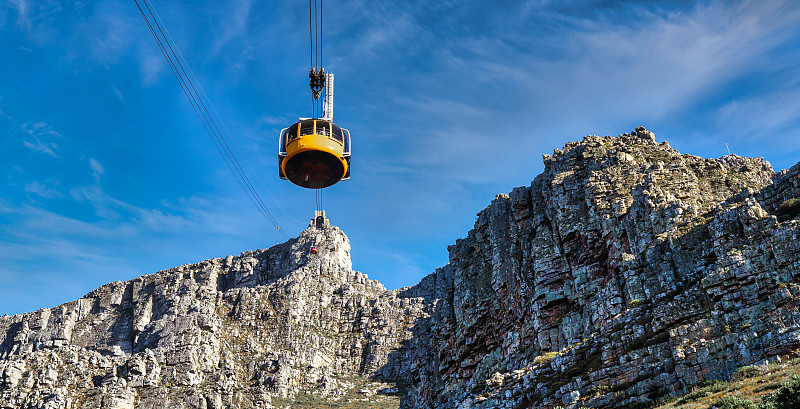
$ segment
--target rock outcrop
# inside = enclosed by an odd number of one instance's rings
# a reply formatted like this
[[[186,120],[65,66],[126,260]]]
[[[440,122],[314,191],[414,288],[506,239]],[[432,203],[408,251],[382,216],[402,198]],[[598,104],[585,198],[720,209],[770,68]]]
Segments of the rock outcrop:
[[[795,355],[800,347],[800,224],[793,214],[774,215],[788,199],[800,197],[800,164],[777,175],[763,158],[750,159],[732,155],[713,160],[680,154],[642,127],[616,138],[591,136],[544,156],[545,170],[529,187],[514,189],[510,195],[500,195],[482,212],[469,236],[450,247],[450,264],[428,277],[417,287],[428,290],[428,316],[415,329],[415,362],[425,363],[411,374],[411,388],[403,406],[431,408],[628,407],[650,403],[666,395],[681,394],[703,379],[725,379],[739,366],[764,363]]]
[[[589,136],[544,157],[545,169],[530,185],[499,196],[480,214],[472,232],[449,248],[450,262],[414,286],[391,291],[351,268],[349,240],[320,213],[299,237],[271,248],[175,268],[125,282],[108,284],[69,304],[0,319],[0,408],[132,408],[311,407],[308,399],[357,399],[385,403],[384,407],[425,408],[629,407],[680,394],[704,379],[725,379],[739,366],[768,363],[796,355],[800,347],[800,165],[776,174],[765,160],[728,155],[714,160],[679,153],[643,128],[615,137]]]
[[[411,337],[411,325],[423,312],[422,298],[406,298],[351,268],[349,239],[338,228],[330,226],[322,213],[295,239],[271,248],[174,268],[128,281],[108,284],[71,303],[26,314],[0,318],[0,407],[77,408],[173,408],[272,407],[302,392],[335,400],[354,388],[370,390],[369,377],[392,379],[407,371],[407,364],[391,353]]]

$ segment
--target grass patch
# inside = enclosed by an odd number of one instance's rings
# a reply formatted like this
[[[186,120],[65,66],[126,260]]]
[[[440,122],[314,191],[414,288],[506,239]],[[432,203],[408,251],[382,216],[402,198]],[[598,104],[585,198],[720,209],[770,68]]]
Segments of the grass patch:
[[[756,373],[750,366],[745,366],[733,372],[732,378],[739,379],[733,382],[713,381],[706,381],[697,385],[687,394],[679,398],[668,396],[657,404],[653,409],[709,409],[713,407],[721,408],[762,409],[800,409],[800,378],[795,374],[800,373],[800,361],[794,360],[772,364]],[[750,402],[752,406],[747,405],[745,401]]]
[[[540,364],[545,363],[550,361],[558,355],[559,355],[559,351],[552,351],[536,357],[533,360],[533,364]]]
[[[713,406],[719,409],[756,409],[756,405],[746,399],[734,395],[732,396],[727,396],[720,398],[716,400]]]
[[[800,408],[800,377],[793,375],[791,382],[784,383],[777,391],[771,393],[764,399],[758,409],[795,409]]]
[[[602,356],[599,350],[589,351],[585,356],[580,352],[576,353],[577,357],[583,355],[575,365],[569,367],[562,372],[555,373],[549,377],[550,383],[551,381],[548,391],[548,395],[552,394],[561,387],[571,381],[575,378],[583,376],[595,371],[602,367]]]
[[[693,402],[708,396],[725,390],[729,387],[730,383],[725,381],[717,380],[706,380],[697,385],[691,392],[685,395],[677,401],[680,406],[689,402]]]
[[[589,388],[587,392],[587,395],[593,398],[595,398],[606,394],[612,391],[613,391],[614,387],[610,385],[600,385]]]
[[[766,392],[768,391],[772,391],[781,387],[781,383],[767,383],[756,387],[753,391],[756,393]]]
[[[334,399],[315,393],[318,388],[312,387],[303,388],[293,396],[286,398],[272,397],[272,406],[279,407],[329,409],[397,409],[400,405],[400,397],[404,394],[406,387],[402,382],[394,383],[374,382],[368,379],[359,377],[349,377],[344,379],[352,384],[351,388],[344,390],[345,394],[338,399]],[[376,391],[394,386],[395,391],[379,393],[369,396],[362,395],[357,392],[365,387]]]
[[[752,378],[761,375],[763,371],[759,368],[755,366],[744,366],[737,369],[733,372],[731,376],[731,380],[736,381],[740,381],[748,378]]]

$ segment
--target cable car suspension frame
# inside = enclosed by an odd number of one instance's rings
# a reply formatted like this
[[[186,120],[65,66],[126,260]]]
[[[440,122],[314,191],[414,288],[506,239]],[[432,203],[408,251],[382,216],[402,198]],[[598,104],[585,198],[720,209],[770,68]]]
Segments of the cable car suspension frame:
[[[333,88],[334,78],[332,73],[326,72],[322,64],[322,0],[309,0],[309,21],[310,57],[309,83],[312,100],[312,118],[302,118],[295,124],[281,130],[278,140],[278,157],[279,177],[301,187],[312,189],[323,189],[350,177],[350,151],[351,145],[349,131],[340,127],[333,123]],[[320,100],[324,90],[324,98]]]

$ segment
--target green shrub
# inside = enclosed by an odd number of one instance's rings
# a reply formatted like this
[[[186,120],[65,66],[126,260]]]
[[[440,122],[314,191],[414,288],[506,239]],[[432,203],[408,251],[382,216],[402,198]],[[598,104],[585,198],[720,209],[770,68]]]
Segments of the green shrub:
[[[763,371],[759,367],[753,366],[744,366],[737,369],[732,373],[731,378],[734,381],[738,381],[746,379],[755,377],[761,375]]]
[[[543,355],[538,356],[534,358],[533,363],[534,365],[548,362],[552,360],[554,358],[559,355],[559,351],[550,351],[552,352],[548,352]]]
[[[714,379],[708,379],[699,383],[697,386],[702,389],[707,390],[711,393],[715,393],[720,392],[726,390],[730,386],[730,382]]]
[[[587,392],[587,396],[593,397],[593,398],[601,396],[613,391],[613,387],[610,385],[600,385],[589,388]]]
[[[698,400],[699,399],[727,389],[729,385],[729,382],[718,380],[704,380],[693,388],[691,392],[683,396],[677,403],[681,405]]]
[[[800,377],[793,374],[791,382],[784,383],[778,390],[768,395],[759,406],[759,409],[795,409],[800,408]]]
[[[711,394],[709,391],[700,389],[701,390],[696,390],[689,393],[685,395],[677,402],[680,406],[689,402],[693,402],[699,399],[707,396]]]
[[[751,402],[738,396],[726,396],[716,400],[713,406],[719,409],[756,409],[756,406]]]

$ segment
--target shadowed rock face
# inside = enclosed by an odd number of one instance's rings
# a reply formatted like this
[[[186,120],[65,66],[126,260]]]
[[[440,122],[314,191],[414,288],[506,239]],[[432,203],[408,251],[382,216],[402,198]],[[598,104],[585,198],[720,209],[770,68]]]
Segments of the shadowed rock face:
[[[800,165],[776,174],[765,160],[734,156],[710,160],[678,153],[643,128],[616,138],[589,136],[544,157],[545,171],[530,185],[499,196],[482,212],[470,234],[449,248],[451,261],[412,287],[391,291],[351,268],[349,241],[341,231],[318,217],[298,238],[271,248],[175,268],[125,282],[108,284],[73,302],[50,309],[0,319],[0,407],[192,407],[271,407],[289,403],[299,390],[336,400],[362,379],[401,380],[407,387],[401,406],[409,408],[588,407],[620,407],[683,392],[702,379],[725,378],[738,366],[779,360],[800,348],[800,223],[781,203],[800,196]]]

